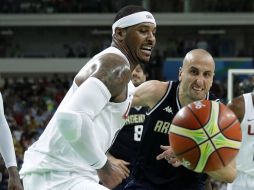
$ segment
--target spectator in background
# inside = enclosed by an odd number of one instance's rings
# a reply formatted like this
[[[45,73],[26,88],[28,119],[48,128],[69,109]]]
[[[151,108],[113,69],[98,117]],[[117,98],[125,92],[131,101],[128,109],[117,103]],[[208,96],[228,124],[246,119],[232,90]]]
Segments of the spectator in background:
[[[214,80],[213,84],[210,91],[216,95],[216,97],[220,97],[220,98],[222,102],[226,102],[226,97],[227,99],[226,94],[226,89],[225,89],[223,84],[222,84],[220,80]]]
[[[149,72],[150,70],[149,75],[150,79],[154,80],[155,79],[159,80],[163,80],[163,69],[164,57],[160,51],[161,50],[156,49],[154,54],[151,59],[149,63]]]
[[[209,46],[207,41],[203,38],[199,38],[197,41],[197,44],[196,45],[198,49],[203,49],[207,51],[209,50]]]
[[[81,57],[79,58],[83,57],[87,57],[88,56],[87,52],[87,48],[85,43],[80,43],[82,42],[76,44],[76,51],[77,57]]]
[[[254,45],[253,43],[251,52],[252,62],[252,66],[254,69]]]
[[[168,42],[167,43],[167,50],[166,48],[167,53],[166,57],[175,57],[179,56],[177,54],[177,42],[175,38],[169,38]]]
[[[66,53],[65,52],[65,57],[69,58],[70,57],[75,57],[75,54],[73,48],[68,44],[64,44],[63,47],[64,48]]]

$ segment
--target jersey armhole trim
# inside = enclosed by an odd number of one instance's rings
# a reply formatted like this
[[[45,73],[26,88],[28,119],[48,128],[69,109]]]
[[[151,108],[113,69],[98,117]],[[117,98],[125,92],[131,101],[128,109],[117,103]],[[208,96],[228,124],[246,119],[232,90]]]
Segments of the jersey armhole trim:
[[[160,105],[166,98],[170,91],[172,87],[173,81],[169,81],[169,83],[168,88],[166,92],[163,96],[158,102],[151,110],[146,113],[146,115],[149,115],[160,106]]]

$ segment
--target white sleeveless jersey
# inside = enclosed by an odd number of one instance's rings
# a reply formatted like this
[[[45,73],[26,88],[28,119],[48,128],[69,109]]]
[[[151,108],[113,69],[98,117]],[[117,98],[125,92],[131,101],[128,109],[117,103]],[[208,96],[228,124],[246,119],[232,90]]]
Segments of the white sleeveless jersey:
[[[254,107],[252,99],[251,93],[249,93],[242,95],[244,96],[245,108],[245,113],[243,119],[241,123],[242,135],[242,142],[239,153],[238,154],[236,160],[237,165],[237,169],[241,172],[246,173],[252,176],[254,176]]]
[[[45,130],[38,140],[25,152],[24,163],[20,172],[21,178],[25,173],[36,172],[59,171],[77,172],[83,176],[87,176],[97,181],[98,179],[96,171],[83,159],[75,152],[73,151],[71,146],[64,140],[54,123],[56,113],[52,118]],[[112,143],[114,137],[116,132],[123,126],[125,121],[123,117],[129,109],[131,98],[135,88],[131,81],[128,86],[128,94],[127,98],[124,102],[118,103],[108,102],[101,112],[94,120],[95,126],[96,139],[99,139],[99,143],[102,150],[106,152]],[[126,57],[117,49],[113,47],[109,47],[103,51],[92,58],[80,71],[81,72],[88,66],[99,60],[99,57],[105,54],[110,53],[118,54],[128,61]],[[78,88],[74,81],[73,84],[67,93],[60,105],[57,111],[64,109],[68,102],[72,97],[75,92]]]

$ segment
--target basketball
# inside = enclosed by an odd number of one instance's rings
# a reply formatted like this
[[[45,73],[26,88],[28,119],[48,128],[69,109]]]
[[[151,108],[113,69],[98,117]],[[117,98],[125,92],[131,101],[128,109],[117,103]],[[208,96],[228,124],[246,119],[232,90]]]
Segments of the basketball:
[[[242,138],[240,124],[236,116],[228,107],[221,103],[215,101],[201,100],[192,103],[182,108],[175,116],[170,127],[169,138],[170,145],[178,159],[181,161],[183,166],[196,172],[205,172],[214,171],[223,168],[233,160],[238,153],[241,143]]]

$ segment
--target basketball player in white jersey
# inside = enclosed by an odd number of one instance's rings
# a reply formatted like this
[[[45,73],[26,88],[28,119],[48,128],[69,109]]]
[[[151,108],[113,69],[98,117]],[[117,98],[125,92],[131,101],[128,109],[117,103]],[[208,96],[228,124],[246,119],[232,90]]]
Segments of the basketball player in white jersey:
[[[228,184],[227,190],[254,190],[254,93],[248,93],[240,96],[232,100],[228,105],[231,110],[236,114],[238,118],[241,123],[242,135],[242,142],[239,153],[236,158],[237,169],[238,171],[237,177],[232,184]]]
[[[0,92],[0,153],[2,156],[4,160],[6,168],[8,169],[9,178],[8,185],[8,190],[22,190],[23,188],[20,181],[18,172],[17,167],[16,159],[13,142],[11,132],[10,130],[4,114],[4,110],[2,96]]]
[[[140,6],[126,6],[118,12],[112,26],[113,38],[111,46],[93,57],[80,71],[75,77],[72,85],[62,102],[43,133],[37,141],[25,152],[24,163],[20,172],[22,178],[25,190],[85,190],[104,190],[108,188],[112,189],[124,179],[127,177],[121,169],[111,164],[105,153],[110,146],[117,130],[122,127],[128,114],[132,93],[134,87],[130,80],[132,70],[139,64],[148,63],[155,43],[156,24],[153,15]],[[98,184],[99,179],[104,186]]]

